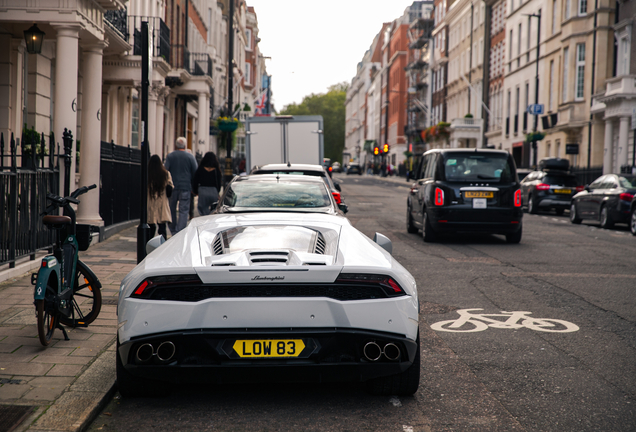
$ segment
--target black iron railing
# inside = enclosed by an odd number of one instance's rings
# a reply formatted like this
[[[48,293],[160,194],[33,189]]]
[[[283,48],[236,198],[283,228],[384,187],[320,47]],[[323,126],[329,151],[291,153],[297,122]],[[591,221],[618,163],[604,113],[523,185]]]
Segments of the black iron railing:
[[[0,134],[0,210],[0,264],[8,264],[11,268],[15,267],[16,260],[28,256],[34,261],[37,250],[51,248],[54,242],[53,234],[43,226],[40,216],[47,206],[46,197],[47,192],[58,194],[59,186],[59,155],[55,154],[55,141],[52,133],[47,143],[44,135],[26,131],[21,140],[15,139],[13,135],[5,142],[4,134]],[[19,146],[22,151],[17,155]]]
[[[141,23],[147,21],[153,30],[153,36],[152,40],[153,46],[153,52],[155,57],[161,57],[167,62],[169,62],[171,57],[170,30],[163,20],[158,17],[136,16],[132,15],[128,17],[128,26],[133,37],[133,55],[141,55]]]
[[[101,141],[100,173],[101,184],[100,197],[100,214],[106,226],[140,218],[141,180],[141,150],[128,147],[119,146],[115,144]]]
[[[206,75],[212,77],[212,61],[210,57],[207,53],[191,53],[186,46],[180,45],[176,45],[172,47],[172,54],[171,64],[174,68],[187,70],[186,71],[194,76],[202,76]]]
[[[603,174],[603,167],[598,167],[584,168],[572,167],[571,172],[576,176],[578,185],[587,185],[591,183]]]
[[[125,8],[121,10],[109,10],[104,13],[104,20],[120,35],[122,39],[128,42],[129,39],[127,10]]]

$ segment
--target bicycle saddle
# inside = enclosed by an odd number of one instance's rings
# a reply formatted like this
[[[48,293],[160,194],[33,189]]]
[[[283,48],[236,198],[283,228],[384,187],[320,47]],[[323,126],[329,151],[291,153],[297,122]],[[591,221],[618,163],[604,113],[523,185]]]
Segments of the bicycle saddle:
[[[72,221],[69,216],[49,215],[45,215],[42,219],[43,224],[49,226],[53,228],[61,228],[65,225],[69,225]]]

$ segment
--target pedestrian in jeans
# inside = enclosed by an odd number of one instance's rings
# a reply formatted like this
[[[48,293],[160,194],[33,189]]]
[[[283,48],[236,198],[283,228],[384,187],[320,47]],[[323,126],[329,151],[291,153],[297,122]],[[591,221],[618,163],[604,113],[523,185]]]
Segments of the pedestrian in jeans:
[[[174,185],[174,190],[170,199],[170,208],[172,221],[169,225],[170,230],[173,235],[184,229],[187,224],[188,220],[190,205],[191,183],[198,166],[195,157],[190,153],[186,151],[186,146],[187,142],[185,137],[178,137],[175,143],[175,150],[166,157],[165,164],[166,169],[170,172]],[[178,215],[177,212],[177,204],[178,206]]]
[[[148,186],[147,209],[147,221],[151,230],[151,236],[154,236],[156,226],[158,226],[158,234],[162,235],[167,238],[166,224],[172,221],[168,198],[173,190],[174,186],[172,181],[171,174],[167,171],[158,155],[154,155],[150,157],[148,165]]]
[[[210,214],[210,207],[213,203],[218,201],[219,193],[222,183],[221,173],[217,157],[213,152],[207,152],[202,159],[192,182],[192,189],[194,194],[198,196],[198,204],[197,208],[200,215],[203,216]]]

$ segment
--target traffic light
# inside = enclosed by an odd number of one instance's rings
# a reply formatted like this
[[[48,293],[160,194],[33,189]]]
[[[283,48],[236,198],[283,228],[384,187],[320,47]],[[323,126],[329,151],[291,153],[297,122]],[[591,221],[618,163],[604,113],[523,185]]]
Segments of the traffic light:
[[[389,146],[388,144],[384,144],[383,148],[383,152],[386,153],[390,152],[389,151]]]
[[[379,153],[379,149],[380,148],[376,147],[374,149],[374,155],[378,155]]]

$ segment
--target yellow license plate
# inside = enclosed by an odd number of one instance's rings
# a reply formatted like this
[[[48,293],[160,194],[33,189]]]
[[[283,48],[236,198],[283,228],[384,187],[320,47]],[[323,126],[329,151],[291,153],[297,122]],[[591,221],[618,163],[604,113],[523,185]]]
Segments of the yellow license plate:
[[[571,193],[571,189],[555,189],[554,192],[560,194],[567,194]]]
[[[493,198],[494,194],[493,192],[477,191],[466,191],[464,194],[465,198]]]
[[[305,347],[303,340],[299,339],[294,339],[290,340],[284,339],[279,340],[237,340],[233,346],[234,351],[242,358],[289,358],[298,357]]]

